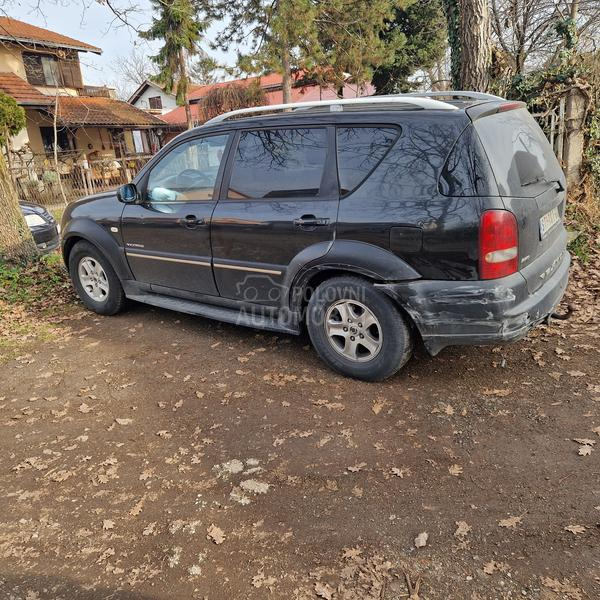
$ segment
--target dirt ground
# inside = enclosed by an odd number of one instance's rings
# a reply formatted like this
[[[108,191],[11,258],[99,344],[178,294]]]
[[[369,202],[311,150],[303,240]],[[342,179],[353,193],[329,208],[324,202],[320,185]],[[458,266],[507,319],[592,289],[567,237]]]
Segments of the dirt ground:
[[[332,374],[318,359],[305,338],[282,337],[135,304],[118,317],[100,318],[74,303],[44,316],[15,308],[3,331],[14,338],[0,363],[0,598],[4,600],[192,599],[389,600],[409,598],[409,578],[414,600],[579,599],[600,598],[600,363],[599,270],[591,268],[585,273],[576,269],[568,300],[576,307],[572,319],[536,329],[527,340],[504,347],[449,348],[433,359],[421,350],[401,373],[383,384],[366,384]],[[36,320],[35,333],[22,325]]]

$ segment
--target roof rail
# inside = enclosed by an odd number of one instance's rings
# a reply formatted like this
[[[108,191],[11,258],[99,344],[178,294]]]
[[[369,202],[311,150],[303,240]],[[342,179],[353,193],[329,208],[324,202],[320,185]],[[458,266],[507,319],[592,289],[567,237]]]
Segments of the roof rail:
[[[455,106],[443,101],[416,96],[404,95],[382,95],[348,99],[337,99],[295,103],[259,106],[240,109],[228,112],[208,120],[205,124],[213,124],[227,120],[233,117],[258,113],[264,113],[303,110],[320,107],[329,107],[330,111],[343,111],[344,106],[383,104],[390,104],[412,108],[447,110],[456,110]]]
[[[397,95],[404,98],[405,96],[412,97],[417,97],[430,98],[443,97],[459,99],[488,100],[506,100],[506,99],[495,95],[481,92],[456,90],[449,90],[447,91],[415,92],[400,94]]]

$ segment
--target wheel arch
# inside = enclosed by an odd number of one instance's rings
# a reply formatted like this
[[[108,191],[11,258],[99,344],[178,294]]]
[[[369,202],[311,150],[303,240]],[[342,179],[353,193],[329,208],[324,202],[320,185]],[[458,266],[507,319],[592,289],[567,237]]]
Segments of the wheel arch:
[[[63,233],[62,249],[62,254],[65,264],[68,269],[69,258],[74,246],[80,241],[84,241],[90,244],[108,260],[117,275],[121,281],[125,280],[134,279],[127,262],[124,250],[112,236],[101,226],[97,223],[89,219],[75,219],[69,223],[67,228]]]
[[[313,260],[304,264],[296,270],[288,283],[289,289],[289,304],[291,311],[301,309],[308,300],[312,292],[320,283],[332,277],[341,275],[358,276],[374,284],[395,281],[404,281],[420,279],[420,274],[403,260],[386,249],[363,242],[344,240],[339,240],[332,243],[327,252]]]

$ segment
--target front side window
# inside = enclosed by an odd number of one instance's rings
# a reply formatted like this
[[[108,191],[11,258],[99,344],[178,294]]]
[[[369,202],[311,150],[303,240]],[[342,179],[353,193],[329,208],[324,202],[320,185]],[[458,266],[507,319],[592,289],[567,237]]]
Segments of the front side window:
[[[327,130],[323,128],[291,128],[241,132],[235,158],[228,193],[228,199],[253,199],[313,197],[318,195],[324,170],[327,151]]]
[[[394,128],[370,127],[339,127],[337,131],[337,149],[339,182],[341,195],[345,195],[356,189],[383,158],[398,136],[398,131]]]
[[[59,72],[57,58],[51,55],[47,55],[30,53],[23,53],[23,59],[27,80],[31,85],[52,86],[59,86]]]
[[[180,145],[164,157],[152,170],[149,176],[147,187],[147,198],[152,202],[164,203],[208,200],[213,198],[213,192],[229,135],[220,135],[191,140]]]

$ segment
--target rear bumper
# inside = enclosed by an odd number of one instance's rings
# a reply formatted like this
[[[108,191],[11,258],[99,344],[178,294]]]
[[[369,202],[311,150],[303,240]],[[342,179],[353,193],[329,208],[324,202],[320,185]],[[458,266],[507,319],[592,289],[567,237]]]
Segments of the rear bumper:
[[[463,281],[427,281],[423,280],[401,283],[385,284],[378,286],[394,299],[409,313],[420,333],[427,349],[433,356],[448,345],[473,345],[511,342],[525,337],[529,330],[545,319],[560,302],[568,283],[570,257],[566,249],[559,265],[546,282],[533,293],[529,293],[526,279],[519,273],[497,280],[467,282]]]

